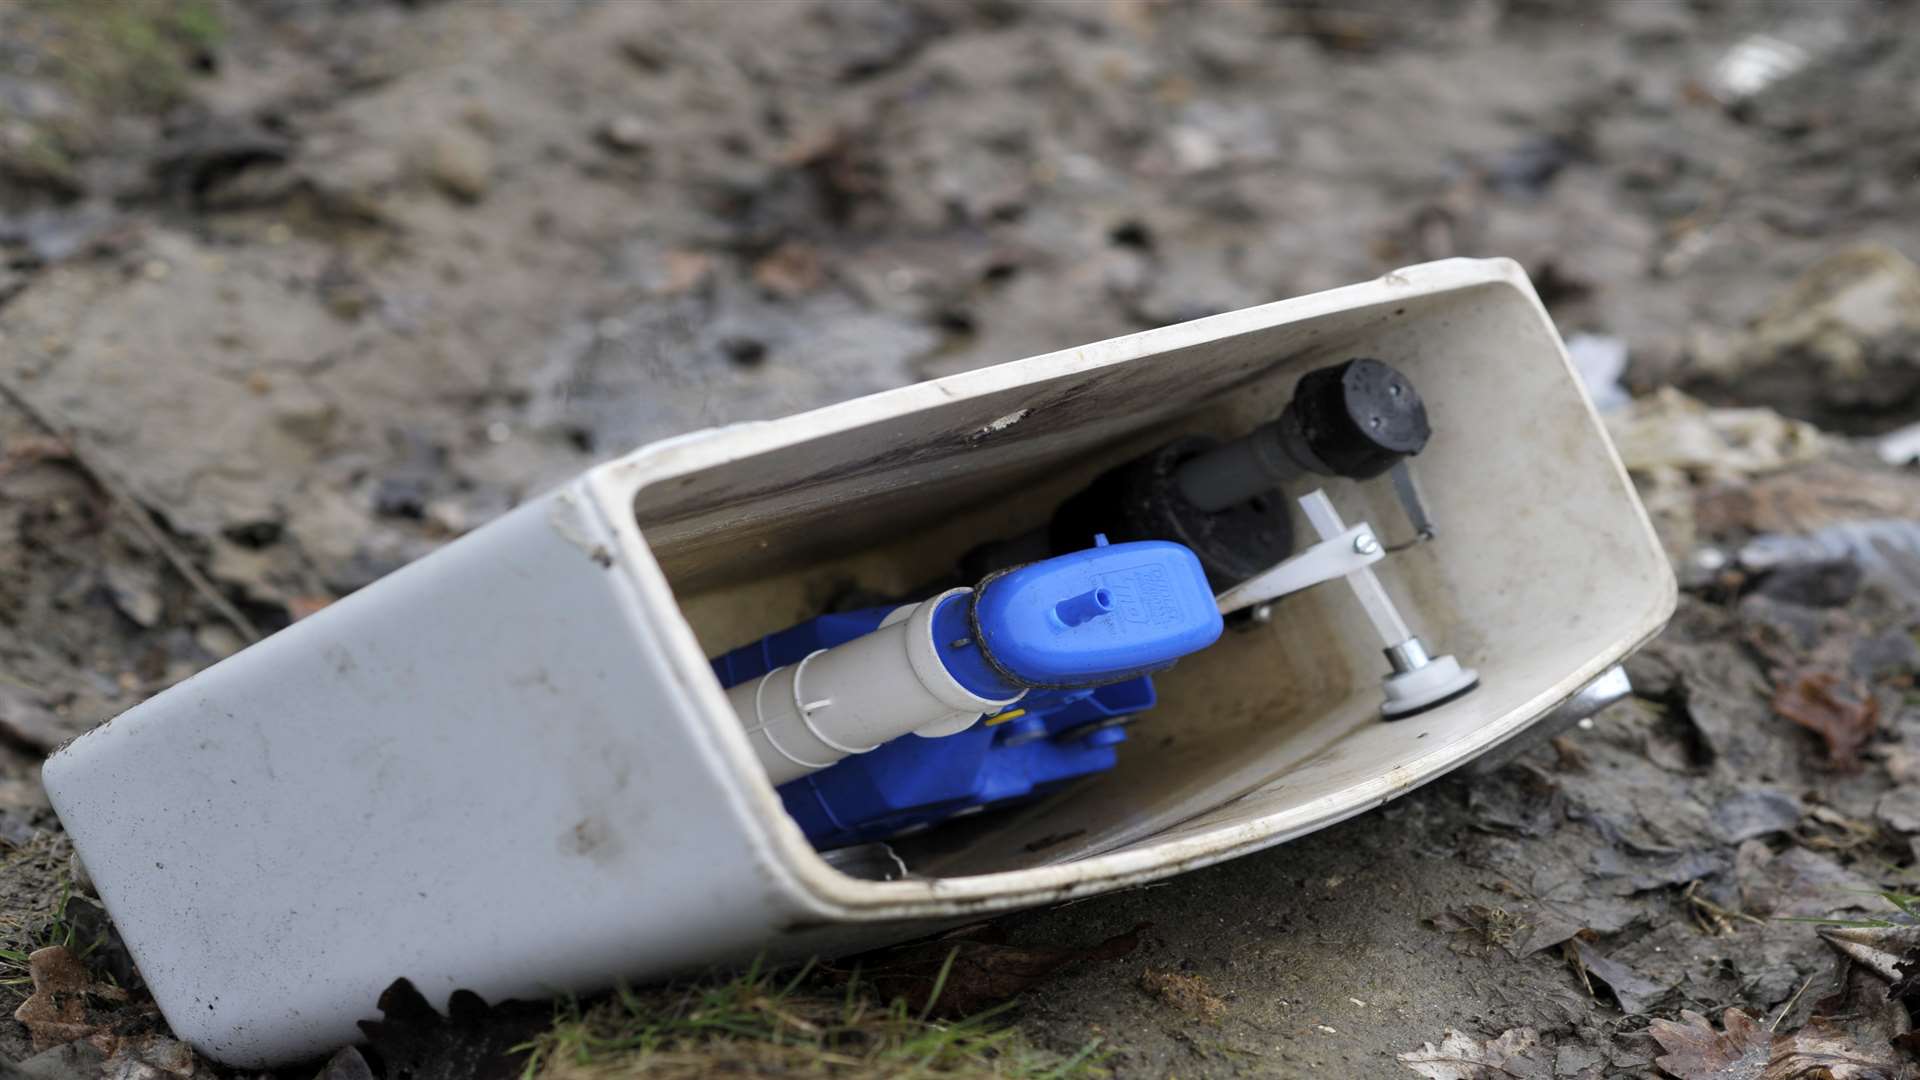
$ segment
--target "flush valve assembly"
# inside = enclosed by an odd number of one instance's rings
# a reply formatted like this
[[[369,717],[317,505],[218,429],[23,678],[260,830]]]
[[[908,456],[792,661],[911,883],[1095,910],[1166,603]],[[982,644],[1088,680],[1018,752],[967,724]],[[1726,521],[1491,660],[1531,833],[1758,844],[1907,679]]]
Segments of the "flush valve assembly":
[[[713,667],[788,812],[822,850],[896,837],[987,806],[1032,798],[1113,766],[1129,720],[1157,702],[1152,674],[1214,643],[1229,617],[1265,607],[1289,593],[1343,578],[1377,636],[1388,664],[1381,713],[1392,720],[1438,706],[1474,689],[1478,676],[1449,655],[1434,655],[1410,628],[1371,567],[1390,553],[1368,523],[1348,527],[1317,485],[1297,500],[1318,541],[1295,553],[1287,488],[1320,475],[1366,481],[1389,473],[1419,536],[1433,535],[1405,464],[1432,436],[1424,403],[1408,378],[1383,361],[1359,358],[1309,372],[1277,418],[1225,444],[1199,436],[1178,439],[1108,471],[1060,505],[1042,530],[975,548],[962,561],[964,588],[926,588],[919,602],[829,613],[714,659]]]

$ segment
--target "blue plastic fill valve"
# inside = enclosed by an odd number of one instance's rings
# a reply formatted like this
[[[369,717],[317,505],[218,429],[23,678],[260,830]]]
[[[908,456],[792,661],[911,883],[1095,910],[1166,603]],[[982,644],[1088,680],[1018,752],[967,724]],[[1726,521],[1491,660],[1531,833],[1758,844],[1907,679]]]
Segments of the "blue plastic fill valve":
[[[1094,738],[1104,720],[1153,703],[1152,688],[1144,676],[1216,641],[1222,621],[1199,560],[1185,546],[1160,540],[1094,547],[992,575],[973,589],[953,589],[916,605],[823,616],[722,656],[713,663],[761,761],[816,843],[845,841],[870,829],[874,815],[974,799],[990,801],[1027,794],[1049,782],[1088,771],[1087,752],[1109,767],[1118,732]],[[977,722],[986,714],[1042,723],[1041,734],[1058,734],[1060,721],[1088,728],[1072,745],[1026,747]],[[820,793],[836,787],[846,789],[829,807]],[[796,798],[813,809],[811,825]],[[962,757],[973,763],[961,777]]]

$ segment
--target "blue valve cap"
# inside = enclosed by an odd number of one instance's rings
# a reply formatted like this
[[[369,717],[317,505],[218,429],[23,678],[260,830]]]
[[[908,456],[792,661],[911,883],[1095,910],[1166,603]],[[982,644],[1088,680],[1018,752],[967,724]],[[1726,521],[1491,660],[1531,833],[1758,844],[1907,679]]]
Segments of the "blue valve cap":
[[[975,598],[976,618],[986,649],[998,666],[1028,686],[1093,686],[1156,670],[1212,644],[1222,632],[1222,620],[1199,560],[1187,547],[1167,541],[1140,541],[1096,547],[1030,564],[987,581]]]

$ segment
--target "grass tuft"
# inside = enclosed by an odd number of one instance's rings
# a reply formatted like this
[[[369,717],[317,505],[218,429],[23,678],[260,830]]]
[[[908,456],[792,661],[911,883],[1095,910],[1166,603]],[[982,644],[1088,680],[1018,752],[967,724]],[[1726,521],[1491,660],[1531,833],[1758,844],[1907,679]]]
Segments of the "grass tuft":
[[[90,98],[96,106],[157,113],[183,100],[198,57],[216,52],[226,36],[220,7],[212,0],[35,0],[29,7],[42,17],[47,36],[40,46],[64,77],[63,82]]]
[[[58,896],[47,917],[26,927],[5,946],[0,948],[0,987],[26,987],[32,983],[30,955],[40,949],[55,946],[64,946],[83,959],[102,943],[99,935],[82,943],[79,929],[68,913],[72,895],[72,882],[63,878]]]
[[[932,1021],[898,1001],[881,1006],[853,978],[842,992],[829,993],[808,983],[811,966],[782,979],[758,965],[731,979],[646,991],[623,990],[593,1007],[566,1006],[553,1028],[532,1043],[525,1080],[611,1080],[642,1076],[655,1080],[733,1073],[845,1078],[894,1076],[1053,1078],[1104,1076],[1099,1039],[1068,1056],[1037,1048],[1002,1018],[1006,1005],[957,1022]]]
[[[1834,917],[1776,916],[1774,921],[1806,923],[1838,928],[1861,929],[1890,929],[1898,927],[1910,927],[1920,922],[1920,895],[1897,891],[1863,890],[1842,890],[1850,894],[1877,896],[1898,910],[1899,916],[1877,917],[1872,916],[1856,919]]]

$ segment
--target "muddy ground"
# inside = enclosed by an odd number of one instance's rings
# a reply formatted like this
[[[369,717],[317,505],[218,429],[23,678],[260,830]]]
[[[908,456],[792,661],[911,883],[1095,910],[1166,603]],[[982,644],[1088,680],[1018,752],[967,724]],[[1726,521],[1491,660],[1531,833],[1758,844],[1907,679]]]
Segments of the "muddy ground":
[[[66,859],[34,774],[46,750],[602,458],[646,440],[727,421],[768,417],[912,381],[1358,280],[1431,257],[1504,254],[1528,268],[1562,330],[1623,341],[1636,395],[1674,383],[1717,405],[1761,404],[1857,436],[1920,419],[1911,254],[1920,254],[1918,42],[1901,6],[1480,1],[1407,14],[1397,5],[1112,2],[542,3],[51,0],[0,5],[0,768],[1,932],[43,934]],[[1831,989],[1837,953],[1808,925],[1773,918],[1890,910],[1870,893],[1908,879],[1920,717],[1907,702],[1917,610],[1897,582],[1828,567],[1743,575],[1698,563],[1700,544],[1920,511],[1916,482],[1841,438],[1759,467],[1691,463],[1641,472],[1689,584],[1673,629],[1634,664],[1640,695],[1495,777],[1447,780],[1310,839],[1158,886],[1011,920],[1019,942],[1089,942],[1151,922],[1131,958],[1070,973],[1015,1014],[1033,1039],[1069,1050],[1101,1036],[1120,1075],[1415,1075],[1395,1058],[1456,1030],[1475,1042],[1530,1028],[1538,1044],[1499,1075],[1652,1075],[1652,1020],[1734,1006],[1798,1029]],[[1804,325],[1837,281],[1865,282],[1874,317]],[[26,1055],[26,1030],[0,1019],[0,1054]],[[1764,31],[1783,44],[1733,55],[1740,42]]]

